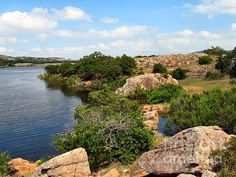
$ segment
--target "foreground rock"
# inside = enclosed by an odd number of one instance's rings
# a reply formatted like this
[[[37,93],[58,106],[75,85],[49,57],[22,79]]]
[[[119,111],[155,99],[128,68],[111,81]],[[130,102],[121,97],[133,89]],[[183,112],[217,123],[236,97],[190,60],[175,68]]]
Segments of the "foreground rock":
[[[195,175],[189,174],[181,174],[176,177],[197,177]]]
[[[32,174],[36,169],[38,167],[38,163],[31,163],[28,161],[21,158],[17,158],[12,160],[8,163],[9,167],[9,168],[11,172],[12,173],[19,177],[24,177],[24,176]]]
[[[116,94],[125,94],[130,93],[134,91],[139,88],[146,89],[155,89],[160,87],[161,85],[166,84],[178,84],[178,81],[175,79],[170,75],[166,78],[162,76],[162,75],[158,73],[159,74],[147,74],[141,75],[127,79],[126,82],[123,87],[119,88],[116,90]]]
[[[199,127],[190,128],[180,132],[171,138],[167,140],[157,147],[157,149],[147,152],[142,155],[138,161],[139,166],[144,169],[148,172],[157,175],[162,175],[166,176],[177,175],[183,173],[189,173],[193,174],[198,173],[204,173],[205,170],[209,170],[212,171],[215,164],[218,162],[211,158],[212,152],[218,149],[225,149],[227,143],[231,137],[231,136],[225,133],[222,129],[217,126],[208,126],[210,127],[201,126]]]
[[[38,167],[36,171],[31,177],[87,177],[91,174],[89,165],[88,158],[86,151],[82,148],[77,148],[79,149],[76,149],[58,156],[44,163],[40,166]]]

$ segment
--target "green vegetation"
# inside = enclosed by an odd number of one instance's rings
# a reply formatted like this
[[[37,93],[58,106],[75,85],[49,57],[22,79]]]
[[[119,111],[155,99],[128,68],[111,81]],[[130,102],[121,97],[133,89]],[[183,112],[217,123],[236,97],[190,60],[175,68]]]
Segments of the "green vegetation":
[[[0,176],[3,177],[9,174],[8,164],[6,164],[10,161],[10,157],[7,153],[3,152],[0,152]]]
[[[213,157],[218,158],[216,157],[221,157],[222,159],[222,163],[217,167],[219,170],[219,177],[235,177],[236,175],[236,137],[232,137],[228,145],[226,150],[220,150],[213,153]]]
[[[207,49],[203,51],[205,53],[209,55],[221,56],[228,53],[227,51],[222,48],[218,46],[214,47],[210,48],[212,49]]]
[[[211,64],[213,60],[210,56],[206,55],[208,56],[203,56],[199,58],[198,63],[198,64],[202,65]]]
[[[224,131],[231,134],[236,132],[236,88],[229,90],[223,91],[219,89],[215,89],[210,91],[207,91],[200,95],[195,94],[191,96],[189,95],[182,95],[176,99],[172,100],[170,108],[170,113],[166,128],[166,132],[169,134],[174,134],[178,132],[187,128],[204,125],[204,126],[217,125],[224,129]]]
[[[16,65],[14,64],[21,63],[31,63],[33,65],[43,64],[50,63],[59,63],[63,62],[64,59],[58,58],[44,58],[38,57],[40,58],[36,57],[14,57],[2,55],[0,55],[0,67],[13,67]]]
[[[102,90],[90,93],[89,97],[90,105],[77,106],[75,114],[75,119],[77,123],[74,125],[73,130],[67,130],[66,132],[55,137],[55,147],[61,152],[66,152],[75,148],[80,147],[85,148],[88,154],[91,168],[95,169],[103,165],[107,165],[113,162],[119,161],[125,164],[132,162],[140,155],[144,152],[150,150],[152,147],[153,142],[152,133],[144,127],[142,114],[138,104],[136,101],[132,101],[122,96],[118,96],[113,93]]]
[[[188,77],[186,76],[188,75],[186,75],[188,71],[188,70],[183,69],[179,68],[175,69],[172,73],[173,78],[174,78],[178,80],[182,80]]]
[[[208,71],[205,76],[205,80],[219,80],[224,78],[224,74],[217,72],[212,72]]]
[[[137,100],[141,103],[157,104],[158,103],[170,102],[171,100],[171,99],[175,98],[184,93],[184,91],[182,87],[178,85],[170,84],[165,84],[167,85],[162,85],[157,89],[150,90],[138,89],[133,93],[130,95],[129,96],[130,99]]]
[[[115,58],[110,56],[106,56],[99,52],[94,52],[93,54],[86,56],[77,61],[74,65],[69,62],[64,62],[60,65],[50,65],[45,68],[46,74],[40,76],[40,78],[47,81],[49,86],[59,86],[57,87],[65,86],[69,87],[73,86],[78,85],[82,88],[82,81],[92,81],[90,85],[86,85],[84,89],[88,89],[91,91],[104,89],[109,90],[113,90],[119,86],[121,86],[121,83],[124,83],[124,78],[133,74],[136,68],[136,64],[133,58],[128,56],[124,55]]]
[[[162,64],[158,63],[159,64],[155,64],[153,67],[153,72],[155,73],[166,74],[167,72],[167,70]]]

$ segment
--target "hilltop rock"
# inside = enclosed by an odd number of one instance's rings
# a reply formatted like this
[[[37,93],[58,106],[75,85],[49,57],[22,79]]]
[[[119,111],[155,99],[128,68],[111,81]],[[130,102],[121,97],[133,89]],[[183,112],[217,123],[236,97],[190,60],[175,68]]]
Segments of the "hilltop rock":
[[[210,127],[203,126],[198,127],[190,128],[178,133],[161,144],[154,150],[147,152],[142,155],[138,161],[139,166],[144,169],[149,173],[166,176],[177,175],[183,173],[189,173],[193,174],[198,173],[202,173],[206,170],[212,170],[214,166],[217,162],[211,158],[211,154],[214,150],[221,149],[225,149],[227,143],[231,137],[231,136],[225,133],[222,129],[217,126],[208,126]]]
[[[86,153],[85,149],[81,148],[78,148],[73,150],[66,153],[60,155],[44,163],[40,166],[38,167],[36,171],[31,177],[81,177],[89,177],[91,173],[90,170],[87,153]]]
[[[148,68],[152,69],[154,65],[155,64],[159,63],[163,65],[168,68],[185,67],[191,65],[196,64],[200,56],[204,55],[206,54],[174,54],[170,55],[160,55],[147,57],[137,58],[136,59],[137,66],[140,68]]]
[[[33,173],[36,169],[38,167],[38,163],[31,163],[27,160],[25,160],[21,158],[17,158],[15,159],[14,159],[9,162],[8,163],[10,171],[19,177],[24,177],[25,175],[29,175]]]
[[[126,82],[123,87],[119,88],[116,90],[116,94],[126,94],[134,91],[139,88],[146,89],[155,89],[160,87],[161,85],[166,84],[178,84],[178,81],[175,79],[170,75],[167,76],[167,78],[163,77],[161,74],[157,73],[158,74],[145,74],[134,77],[132,77],[126,80]]]

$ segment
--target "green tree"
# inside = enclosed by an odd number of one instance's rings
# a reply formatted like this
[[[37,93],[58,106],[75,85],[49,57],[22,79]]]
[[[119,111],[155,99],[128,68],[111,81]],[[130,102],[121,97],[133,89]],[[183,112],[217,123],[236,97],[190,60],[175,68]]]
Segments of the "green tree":
[[[186,75],[188,71],[188,70],[183,69],[179,68],[175,69],[172,73],[173,78],[174,78],[178,80],[182,80],[188,77],[186,76],[188,75]]]
[[[128,56],[124,54],[125,55],[123,55],[120,57],[116,57],[116,58],[119,62],[122,69],[123,74],[126,75],[130,75],[128,76],[132,75],[133,71],[133,70],[136,66],[136,64],[134,58]]]
[[[0,176],[3,177],[9,174],[8,164],[6,164],[10,161],[10,157],[9,154],[5,153],[6,152],[1,152],[0,155]]]
[[[156,73],[166,74],[167,72],[167,70],[162,64],[158,63],[159,64],[155,64],[153,67],[153,72]]]
[[[91,104],[77,107],[75,114],[75,119],[77,123],[74,125],[73,130],[69,130],[55,138],[55,144],[57,149],[62,152],[66,152],[75,148],[80,147],[85,148],[88,154],[90,164],[92,169],[97,169],[100,165],[118,161],[126,164],[133,161],[144,152],[151,149],[153,140],[150,131],[145,128],[144,127],[142,114],[138,104],[136,101],[131,101],[124,97],[115,95],[113,92],[99,91],[90,93],[89,98]]]
[[[198,63],[198,64],[202,65],[211,64],[213,60],[210,56],[203,56],[199,58]]]
[[[217,89],[205,92],[199,95],[198,94],[194,95],[182,95],[177,98],[172,100],[170,108],[170,113],[167,124],[166,128],[166,132],[170,134],[174,134],[180,131],[191,127],[200,126],[206,126],[215,125],[219,126],[224,129],[224,131],[231,134],[236,133],[236,88],[230,90],[224,91]]]

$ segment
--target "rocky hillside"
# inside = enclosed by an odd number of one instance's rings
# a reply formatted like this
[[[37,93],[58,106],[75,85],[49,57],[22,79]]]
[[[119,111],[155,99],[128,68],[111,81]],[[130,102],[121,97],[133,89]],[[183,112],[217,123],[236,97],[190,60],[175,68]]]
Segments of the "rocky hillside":
[[[159,55],[143,57],[137,57],[135,58],[138,68],[143,69],[144,72],[151,72],[155,64],[159,63],[161,64],[170,70],[177,68],[189,69],[190,71],[188,74],[189,76],[196,77],[205,75],[207,71],[215,69],[214,68],[214,66],[210,65],[198,65],[198,61],[199,57],[206,55],[203,53],[194,53],[192,54],[181,54],[163,55]]]

